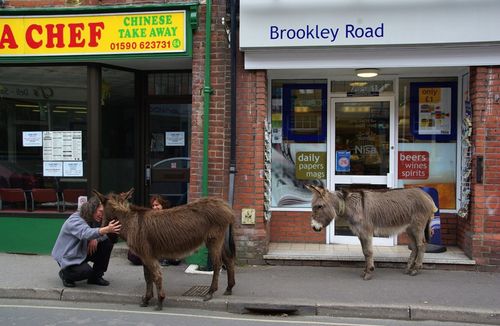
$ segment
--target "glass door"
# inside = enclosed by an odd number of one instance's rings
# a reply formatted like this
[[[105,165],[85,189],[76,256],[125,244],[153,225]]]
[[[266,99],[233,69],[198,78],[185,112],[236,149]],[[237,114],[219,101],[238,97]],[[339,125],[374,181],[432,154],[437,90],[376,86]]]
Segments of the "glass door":
[[[352,98],[332,98],[330,113],[329,157],[330,167],[329,188],[337,190],[342,189],[377,189],[394,187],[395,134],[394,121],[395,121],[394,102],[392,97],[354,97]],[[339,219],[332,223],[328,233],[330,243],[359,244],[358,238],[352,234],[347,224]],[[373,241],[374,245],[385,245],[390,246],[394,244],[394,237],[374,237]]]
[[[147,114],[146,121],[147,125],[145,137],[147,152],[145,159],[146,163],[145,175],[146,187],[146,205],[149,205],[149,200],[152,195],[160,195],[169,201],[173,207],[187,203],[190,178],[191,119],[191,72],[159,72],[148,74],[148,93],[146,110]]]

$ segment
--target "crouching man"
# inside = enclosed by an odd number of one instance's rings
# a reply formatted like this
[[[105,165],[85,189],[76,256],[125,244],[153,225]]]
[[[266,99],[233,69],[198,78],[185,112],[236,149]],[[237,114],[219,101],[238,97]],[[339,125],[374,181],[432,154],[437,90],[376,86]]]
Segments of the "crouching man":
[[[102,277],[107,270],[113,246],[121,227],[120,222],[115,220],[104,227],[100,227],[103,216],[103,206],[97,197],[91,197],[86,203],[82,204],[80,210],[72,214],[63,224],[52,251],[52,256],[57,262],[61,268],[59,275],[65,287],[75,287],[75,282],[87,279],[87,283],[106,286],[110,283]],[[90,261],[94,262],[92,267],[87,263]]]

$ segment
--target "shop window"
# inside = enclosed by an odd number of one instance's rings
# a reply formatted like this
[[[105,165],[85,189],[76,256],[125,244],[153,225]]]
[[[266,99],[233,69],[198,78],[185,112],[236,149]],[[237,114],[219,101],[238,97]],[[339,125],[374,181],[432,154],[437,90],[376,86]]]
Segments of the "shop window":
[[[318,183],[325,184],[327,173],[326,159],[327,93],[327,85],[326,80],[272,80],[271,116],[271,137],[272,141],[271,168],[271,207],[278,208],[310,208],[311,192],[305,188],[305,184]]]
[[[0,189],[22,189],[27,202],[0,198],[2,211],[13,210],[56,211],[62,207],[62,193],[65,188],[86,188],[85,174],[87,117],[87,68],[79,66],[45,66],[41,67],[0,67],[0,96],[0,152]],[[43,196],[33,195],[33,189],[48,189],[57,196]]]
[[[439,194],[440,209],[456,210],[457,150],[457,116],[459,111],[457,105],[457,78],[401,78],[399,82],[399,114],[398,129],[399,133],[398,148],[398,187],[407,187],[423,186],[435,188]]]

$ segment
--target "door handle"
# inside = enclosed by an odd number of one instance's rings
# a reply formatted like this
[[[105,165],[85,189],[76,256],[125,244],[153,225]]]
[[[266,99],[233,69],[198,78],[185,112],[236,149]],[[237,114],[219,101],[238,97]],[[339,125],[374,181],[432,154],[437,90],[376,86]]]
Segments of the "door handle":
[[[145,172],[145,182],[146,186],[149,186],[151,183],[151,167],[150,165],[146,165]]]

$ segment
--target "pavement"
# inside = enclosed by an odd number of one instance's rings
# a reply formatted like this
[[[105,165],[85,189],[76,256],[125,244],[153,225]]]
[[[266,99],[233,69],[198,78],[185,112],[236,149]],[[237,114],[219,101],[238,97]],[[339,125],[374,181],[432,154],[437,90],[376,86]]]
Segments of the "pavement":
[[[164,284],[167,296],[163,309],[168,311],[169,307],[177,307],[224,311],[236,313],[287,314],[399,319],[404,320],[430,320],[500,325],[500,273],[466,271],[424,270],[418,275],[413,277],[403,274],[403,270],[395,268],[377,268],[373,280],[363,281],[360,277],[361,269],[357,267],[329,267],[252,265],[238,266],[236,272],[236,285],[231,296],[223,296],[226,285],[226,274],[223,270],[219,279],[219,289],[212,300],[204,303],[200,293],[210,285],[212,275],[185,272],[189,265],[182,265],[162,267]],[[88,284],[84,281],[78,282],[76,288],[64,288],[58,274],[58,264],[49,256],[0,253],[0,298],[31,299],[139,304],[145,289],[142,267],[131,265],[122,254],[113,255],[108,271],[103,277],[112,283],[106,287]],[[142,308],[154,310],[156,301],[152,301],[150,307]]]

